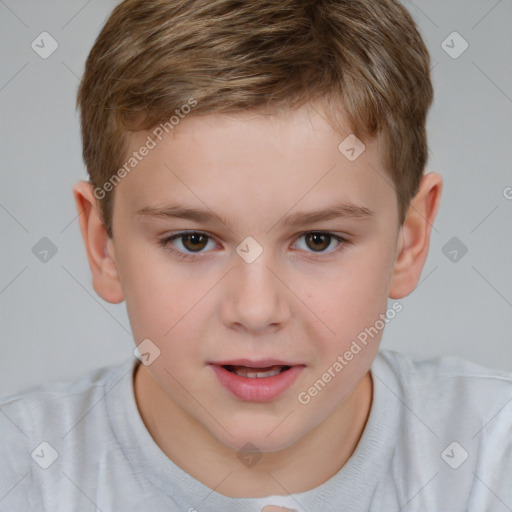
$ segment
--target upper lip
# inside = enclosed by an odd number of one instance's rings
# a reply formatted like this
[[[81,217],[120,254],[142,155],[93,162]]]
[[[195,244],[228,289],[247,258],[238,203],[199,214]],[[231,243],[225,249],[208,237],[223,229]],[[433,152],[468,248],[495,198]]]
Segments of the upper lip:
[[[212,362],[211,364],[221,366],[243,366],[253,368],[265,368],[273,366],[296,366],[297,364],[275,359],[263,359],[259,360],[239,359],[234,360],[229,360],[216,362]]]

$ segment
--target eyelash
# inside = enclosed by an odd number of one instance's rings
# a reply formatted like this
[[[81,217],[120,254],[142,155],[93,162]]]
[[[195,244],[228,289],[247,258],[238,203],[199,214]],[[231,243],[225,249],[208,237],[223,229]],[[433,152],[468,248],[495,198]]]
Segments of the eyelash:
[[[214,240],[211,236],[204,232],[198,231],[184,231],[159,240],[159,245],[170,252],[183,259],[196,259],[202,252],[194,253],[186,253],[175,249],[171,247],[170,243],[176,239],[181,238],[187,235],[191,235],[195,234],[207,236],[210,240]],[[312,259],[323,259],[341,251],[347,245],[351,243],[350,240],[330,232],[322,231],[307,231],[299,234],[298,239],[308,234],[320,234],[327,235],[339,242],[340,244],[337,248],[327,253],[310,253],[313,255]]]

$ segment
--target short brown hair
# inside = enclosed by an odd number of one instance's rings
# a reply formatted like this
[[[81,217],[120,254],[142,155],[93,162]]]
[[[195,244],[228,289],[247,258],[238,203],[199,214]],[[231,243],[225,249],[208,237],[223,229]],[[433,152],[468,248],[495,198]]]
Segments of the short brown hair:
[[[416,195],[428,157],[426,134],[426,117],[434,96],[430,76],[430,57],[416,25],[408,11],[396,0],[123,0],[113,11],[96,40],[87,60],[77,99],[80,110],[84,159],[92,185],[102,187],[123,163],[127,156],[126,131],[149,130],[169,120],[180,106],[196,102],[192,115],[220,112],[231,113],[257,109],[271,113],[283,108],[297,108],[311,100],[326,101],[326,113],[334,126],[343,129],[336,114],[345,115],[351,130],[360,140],[382,134],[383,163],[397,194],[399,223],[403,224],[411,199]],[[113,191],[99,201],[104,223],[111,238]]]

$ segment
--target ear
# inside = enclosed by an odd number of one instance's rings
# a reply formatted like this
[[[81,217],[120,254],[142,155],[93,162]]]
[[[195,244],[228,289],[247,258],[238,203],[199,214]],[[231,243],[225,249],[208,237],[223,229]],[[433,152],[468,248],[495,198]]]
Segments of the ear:
[[[117,304],[124,300],[120,279],[116,265],[113,240],[109,237],[103,222],[98,202],[93,192],[93,186],[89,182],[81,181],[74,186],[73,191],[76,205],[79,215],[80,227],[92,275],[92,286],[99,296],[109,303]]]
[[[437,213],[440,202],[443,182],[441,176],[437,173],[433,172],[423,175],[418,192],[412,200],[399,236],[399,248],[397,257],[395,261],[389,294],[389,298],[398,299],[406,296],[414,290],[421,275],[422,270],[428,254],[430,239],[431,229]]]

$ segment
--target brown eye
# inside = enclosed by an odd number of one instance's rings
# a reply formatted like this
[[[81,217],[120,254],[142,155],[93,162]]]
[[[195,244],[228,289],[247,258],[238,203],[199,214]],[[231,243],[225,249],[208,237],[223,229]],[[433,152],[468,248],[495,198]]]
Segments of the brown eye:
[[[215,243],[211,237],[204,233],[203,232],[182,232],[162,239],[158,242],[161,246],[180,257],[187,258],[193,258],[196,254],[200,255],[209,251],[203,251],[210,241],[214,247]]]
[[[194,251],[199,251],[203,249],[206,245],[209,239],[207,236],[199,233],[194,233],[190,234],[186,234],[181,236],[183,245],[187,250]]]
[[[328,234],[322,233],[310,233],[305,235],[305,239],[308,247],[314,250],[323,251],[329,247],[331,240],[332,236]]]
[[[329,232],[305,232],[300,235],[299,239],[302,243],[295,243],[299,248],[305,252],[310,254],[310,256],[329,256],[343,249],[344,246],[350,243],[346,238],[337,235]],[[303,244],[303,248],[299,246]]]

